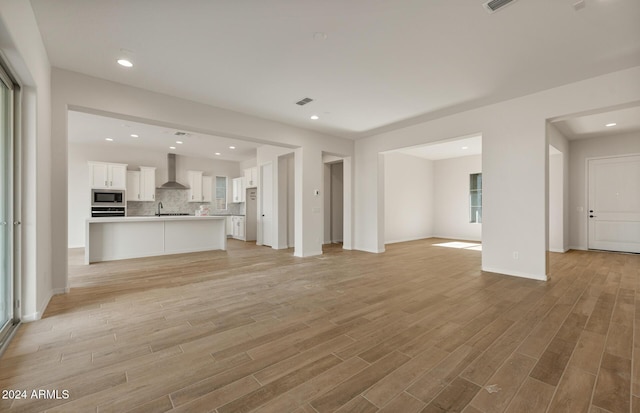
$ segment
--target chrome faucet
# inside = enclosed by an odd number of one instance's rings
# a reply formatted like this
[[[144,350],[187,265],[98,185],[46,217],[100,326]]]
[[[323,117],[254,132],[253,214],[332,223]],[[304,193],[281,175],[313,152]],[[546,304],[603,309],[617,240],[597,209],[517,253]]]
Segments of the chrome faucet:
[[[157,210],[157,214],[155,215],[160,216],[161,216],[161,212],[160,211],[162,207],[163,209],[163,205],[161,201],[158,204]]]

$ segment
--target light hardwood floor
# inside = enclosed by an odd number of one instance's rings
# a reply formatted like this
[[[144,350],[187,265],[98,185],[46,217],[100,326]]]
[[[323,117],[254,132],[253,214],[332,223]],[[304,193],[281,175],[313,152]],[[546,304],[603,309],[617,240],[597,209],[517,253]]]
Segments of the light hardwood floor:
[[[23,325],[0,362],[0,389],[25,390],[48,389],[69,392],[69,399],[0,400],[0,412],[249,412],[368,412],[397,413],[460,411],[467,413],[521,412],[640,412],[640,331],[634,327],[640,318],[640,307],[636,303],[640,273],[640,256],[592,252],[551,253],[551,280],[545,283],[480,271],[480,252],[431,246],[443,240],[433,239],[390,245],[384,255],[327,248],[324,256],[300,259],[286,252],[230,240],[228,252],[211,252],[81,265],[81,251],[71,253],[71,293],[53,298],[42,320]]]

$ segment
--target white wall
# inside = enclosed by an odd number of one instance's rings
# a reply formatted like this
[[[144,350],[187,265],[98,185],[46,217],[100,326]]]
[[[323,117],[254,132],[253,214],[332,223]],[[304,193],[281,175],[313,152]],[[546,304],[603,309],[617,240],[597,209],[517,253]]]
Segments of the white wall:
[[[482,173],[482,155],[473,155],[464,157],[434,161],[434,226],[433,233],[436,237],[478,241],[482,240],[482,224],[469,223],[470,214],[469,207],[470,174]]]
[[[386,153],[384,157],[384,165],[385,194],[384,201],[385,227],[385,243],[392,243],[431,237],[433,233],[434,202],[433,189],[433,161],[400,153]]]
[[[257,166],[257,158],[253,158],[243,161],[240,162],[240,167],[243,172],[246,169]]]
[[[163,152],[155,152],[139,148],[125,147],[108,144],[91,144],[69,143],[68,148],[68,244],[69,248],[84,247],[85,243],[85,219],[90,216],[90,186],[87,161],[97,161],[128,164],[127,170],[137,170],[139,166],[156,167],[156,186],[160,186],[168,180],[167,161],[167,154]],[[191,157],[176,155],[176,169],[177,181],[188,186],[187,170],[201,170],[208,176],[228,176],[227,199],[231,199],[232,188],[230,179],[241,176],[240,164],[236,162]]]
[[[547,219],[547,155],[546,120],[561,116],[591,111],[640,101],[640,67],[635,67],[522,97],[424,122],[356,141],[355,148],[355,248],[375,252],[384,251],[385,230],[384,197],[384,161],[379,158],[379,153],[459,136],[481,133],[483,137],[483,193],[484,197],[482,266],[483,270],[542,280],[546,280]],[[518,259],[512,258],[517,250]]]
[[[587,192],[587,158],[615,156],[630,154],[640,154],[640,133],[632,133],[598,138],[570,140],[570,189],[569,193],[570,203],[570,245],[572,249],[588,249],[587,217],[588,213]],[[577,210],[582,207],[582,211]]]
[[[548,200],[549,206],[549,251],[556,252],[565,252],[564,235],[564,172],[563,153],[549,155],[549,196]]]
[[[0,49],[7,65],[21,87],[21,117],[16,125],[21,135],[21,170],[22,188],[20,213],[15,217],[21,221],[20,262],[15,264],[20,272],[21,292],[21,317],[23,321],[40,319],[53,293],[65,292],[64,285],[53,288],[52,275],[52,254],[51,245],[58,241],[56,232],[52,232],[51,175],[52,160],[51,155],[51,69],[35,18],[29,2],[12,0],[0,0]]]
[[[284,124],[194,102],[84,75],[60,69],[53,69],[52,74],[52,140],[54,144],[53,157],[52,185],[54,189],[52,202],[53,230],[59,240],[53,245],[54,267],[54,286],[66,286],[67,280],[67,161],[67,109],[79,110],[113,117],[202,133],[296,148],[296,256],[321,254],[322,220],[317,219],[314,211],[318,208],[322,211],[322,200],[313,196],[312,190],[304,192],[302,188],[322,188],[322,151],[353,156],[353,141],[291,126]]]

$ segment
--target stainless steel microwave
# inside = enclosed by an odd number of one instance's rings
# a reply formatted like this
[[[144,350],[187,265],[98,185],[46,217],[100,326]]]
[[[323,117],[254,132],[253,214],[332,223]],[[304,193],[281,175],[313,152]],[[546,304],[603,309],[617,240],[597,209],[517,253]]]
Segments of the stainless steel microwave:
[[[122,190],[112,190],[96,189],[92,189],[91,194],[91,206],[120,206],[124,207],[125,196],[125,192]]]

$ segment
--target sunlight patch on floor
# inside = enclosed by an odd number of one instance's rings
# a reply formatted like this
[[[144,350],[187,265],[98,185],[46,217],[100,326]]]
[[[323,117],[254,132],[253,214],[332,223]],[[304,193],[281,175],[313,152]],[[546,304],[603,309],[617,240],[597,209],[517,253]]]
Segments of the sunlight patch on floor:
[[[471,250],[482,251],[482,245],[477,243],[459,242],[447,242],[445,243],[433,244],[434,246],[438,246],[450,248],[465,249]]]

